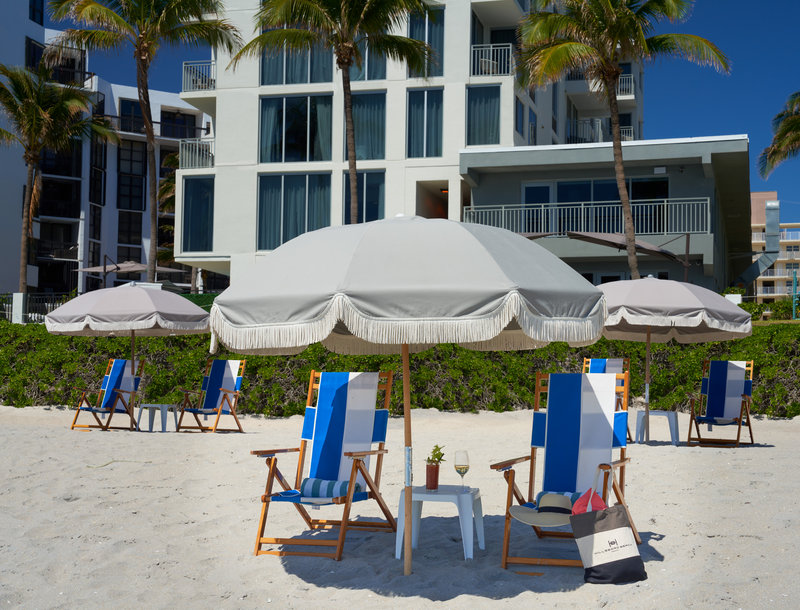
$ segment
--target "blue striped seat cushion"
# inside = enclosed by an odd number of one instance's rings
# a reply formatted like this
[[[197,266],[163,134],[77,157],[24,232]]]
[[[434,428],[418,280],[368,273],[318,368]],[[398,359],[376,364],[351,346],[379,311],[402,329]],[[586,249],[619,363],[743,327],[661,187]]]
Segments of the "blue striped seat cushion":
[[[326,480],[315,478],[306,478],[302,481],[299,492],[303,497],[324,498],[340,497],[347,495],[349,481]],[[355,492],[358,493],[362,491],[361,483],[355,482]]]

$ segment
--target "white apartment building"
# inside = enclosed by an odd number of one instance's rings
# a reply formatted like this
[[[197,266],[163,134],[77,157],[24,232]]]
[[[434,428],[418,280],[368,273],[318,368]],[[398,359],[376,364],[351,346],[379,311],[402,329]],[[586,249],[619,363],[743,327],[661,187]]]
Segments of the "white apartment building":
[[[474,185],[465,179],[460,163],[464,151],[609,141],[607,106],[579,74],[547,88],[528,91],[516,86],[514,68],[516,27],[530,9],[527,0],[446,0],[433,3],[435,18],[412,16],[401,33],[430,43],[439,58],[423,75],[411,74],[406,66],[366,52],[364,66],[352,70],[361,221],[406,214],[462,220],[464,207],[472,204]],[[241,62],[235,70],[228,68],[230,57],[220,52],[207,61],[184,63],[181,98],[212,117],[214,136],[181,143],[181,169],[178,174],[176,204],[176,260],[236,277],[237,267],[244,269],[259,256],[304,231],[348,222],[349,202],[341,78],[330,53],[280,54]],[[639,64],[625,64],[619,92],[624,138],[633,140],[642,138],[642,70]],[[258,0],[226,0],[226,16],[248,37],[253,30]]]
[[[769,263],[756,278],[752,286],[752,295],[757,302],[769,302],[792,298],[795,276],[800,280],[800,223],[778,223],[777,233],[770,225],[768,208],[774,208],[776,218],[779,213],[779,203],[777,191],[751,193],[752,207],[752,243],[754,252],[767,254],[757,254],[755,258],[762,256],[769,256]]]
[[[29,291],[43,293],[78,292],[141,278],[142,274],[90,274],[76,272],[77,268],[103,265],[130,260],[145,263],[149,252],[150,223],[148,214],[146,144],[136,88],[109,83],[89,71],[89,58],[85,52],[76,50],[73,56],[66,59],[53,71],[53,79],[63,83],[80,83],[93,94],[94,113],[107,117],[120,137],[118,144],[92,140],[76,141],[70,152],[46,153],[41,160],[42,190],[37,214],[33,219],[33,233],[28,266]],[[0,250],[6,264],[0,266],[0,292],[12,292],[17,289],[22,207],[26,175],[21,146],[0,147],[0,199],[4,212],[4,221],[0,229]],[[0,38],[0,63],[36,67],[48,42],[60,33],[43,27],[44,0],[16,0],[5,7]],[[170,153],[178,151],[180,140],[211,135],[211,120],[174,93],[150,90],[157,139],[157,163]],[[168,279],[178,282],[189,280],[185,274],[169,274]],[[172,213],[163,217],[164,224],[173,224]],[[158,242],[172,242],[171,236],[164,234]]]

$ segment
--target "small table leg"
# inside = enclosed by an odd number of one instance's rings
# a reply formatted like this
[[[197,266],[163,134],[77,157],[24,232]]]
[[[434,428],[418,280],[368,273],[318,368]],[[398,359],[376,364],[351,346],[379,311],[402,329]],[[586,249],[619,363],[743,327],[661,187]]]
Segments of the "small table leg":
[[[482,504],[480,496],[479,495],[474,499],[472,508],[473,512],[479,547],[481,550],[485,550],[485,538],[483,525]]]
[[[148,410],[149,414],[149,432],[152,432],[155,418],[155,413],[153,408],[149,408]]]
[[[139,409],[137,420],[137,425],[136,427],[137,431],[140,431],[140,421],[142,416],[142,412],[144,407],[140,404]]]
[[[461,530],[465,560],[473,559],[473,498],[471,494],[462,494],[458,496],[458,504],[459,521]]]
[[[404,534],[405,518],[404,520],[405,505],[404,500],[405,490],[403,489],[400,494],[399,508],[397,521],[396,542],[396,550],[395,555],[396,559],[401,559],[404,538]]]
[[[423,500],[412,500],[412,548],[416,549],[418,545],[419,535],[421,523],[421,517]]]

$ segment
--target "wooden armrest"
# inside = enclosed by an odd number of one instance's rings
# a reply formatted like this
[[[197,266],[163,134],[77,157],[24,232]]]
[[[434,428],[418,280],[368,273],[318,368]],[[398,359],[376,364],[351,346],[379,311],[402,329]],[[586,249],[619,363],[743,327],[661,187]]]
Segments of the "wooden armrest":
[[[136,390],[124,390],[116,388],[115,387],[114,392],[121,394],[125,394],[132,395],[136,394]]]
[[[609,463],[603,463],[598,465],[598,469],[599,468],[604,471],[608,471],[624,466],[630,462],[630,458],[626,456],[626,458]]]
[[[223,388],[219,388],[219,391],[223,392],[227,394],[237,394],[238,392],[238,390],[231,390]]]
[[[530,460],[530,455],[520,457],[500,462],[490,465],[490,469],[501,471],[506,470],[510,468],[519,463]]]
[[[200,394],[201,392],[202,391],[196,390],[189,390],[181,388],[178,388],[179,391],[185,394]]]
[[[362,458],[370,455],[374,455],[387,454],[388,450],[385,449],[381,450],[358,451],[352,452],[344,452],[343,455],[347,457],[358,458]]]
[[[296,447],[294,448],[275,449],[263,450],[252,450],[249,454],[261,457],[267,457],[278,453],[299,452],[301,448]]]

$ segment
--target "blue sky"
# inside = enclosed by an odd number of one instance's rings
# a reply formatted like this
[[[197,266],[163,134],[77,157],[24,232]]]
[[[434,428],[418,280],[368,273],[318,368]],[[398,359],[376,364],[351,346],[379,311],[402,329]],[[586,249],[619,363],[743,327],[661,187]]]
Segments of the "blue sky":
[[[664,24],[658,31],[683,32],[701,35],[715,43],[729,57],[732,72],[728,75],[678,59],[659,60],[646,66],[644,81],[644,135],[647,139],[740,134],[748,134],[750,141],[751,191],[776,190],[781,200],[781,222],[800,222],[800,157],[785,162],[765,181],[759,176],[756,165],[759,154],[771,141],[771,118],[783,108],[789,95],[800,88],[800,32],[796,29],[800,19],[800,3],[796,0],[774,0],[757,4],[744,0],[698,0],[688,21],[682,24]],[[162,48],[151,72],[151,88],[177,92],[180,86],[181,61],[210,58],[209,49],[178,49]],[[122,54],[108,55],[92,54],[89,69],[114,82],[135,85],[135,71],[130,51],[126,49]]]

